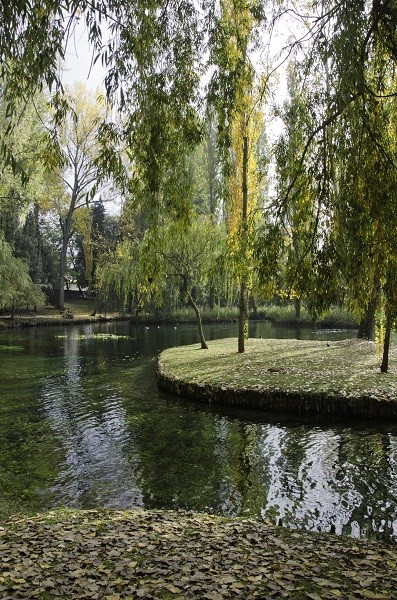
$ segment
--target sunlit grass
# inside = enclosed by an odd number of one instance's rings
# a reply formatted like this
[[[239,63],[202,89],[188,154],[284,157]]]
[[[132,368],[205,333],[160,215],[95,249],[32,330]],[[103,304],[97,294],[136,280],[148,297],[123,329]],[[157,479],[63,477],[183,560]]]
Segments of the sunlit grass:
[[[318,393],[336,397],[368,397],[385,400],[397,398],[397,355],[395,347],[391,349],[389,373],[383,375],[379,368],[380,358],[374,343],[354,339],[341,341],[310,341],[267,339],[252,339],[247,341],[245,354],[237,354],[237,340],[229,338],[210,342],[208,351],[200,350],[197,345],[171,348],[161,354],[159,360],[159,368],[165,376],[200,385],[212,385],[229,388],[247,388],[304,393]]]

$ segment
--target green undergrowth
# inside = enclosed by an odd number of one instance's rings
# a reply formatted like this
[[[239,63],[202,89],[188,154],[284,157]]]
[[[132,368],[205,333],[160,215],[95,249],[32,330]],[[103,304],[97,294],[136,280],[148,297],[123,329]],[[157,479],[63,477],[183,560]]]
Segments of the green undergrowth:
[[[233,598],[336,600],[397,599],[397,546],[337,537],[333,535],[292,531],[251,519],[219,517],[182,511],[161,511],[57,510],[34,517],[14,518],[0,527],[0,598],[18,600],[24,598],[103,598],[107,600],[146,598],[161,600],[219,600]]]
[[[329,311],[313,322],[313,320],[306,308],[302,307],[300,319],[296,319],[294,307],[291,305],[281,306],[272,304],[268,305],[259,306],[255,312],[251,312],[250,319],[265,319],[270,321],[276,325],[295,326],[301,326],[303,327],[312,326],[332,328],[358,328],[358,322],[353,316],[344,309],[339,307],[331,307]],[[185,307],[168,313],[164,313],[160,312],[155,315],[141,313],[137,319],[142,321],[151,320],[158,320],[171,323],[175,322],[182,323],[186,323],[195,322],[196,318],[193,309],[189,307]],[[200,309],[203,322],[225,322],[238,320],[238,307],[217,307],[213,309],[204,307]]]
[[[266,339],[247,339],[245,354],[237,354],[237,340],[229,338],[210,342],[208,351],[200,350],[197,345],[179,347],[167,349],[159,356],[159,376],[174,383],[176,393],[179,383],[197,389],[211,390],[215,402],[217,392],[246,393],[247,400],[254,392],[259,396],[284,397],[283,407],[289,402],[285,399],[291,396],[291,408],[298,397],[301,402],[300,407],[304,409],[304,399],[319,400],[318,406],[319,412],[328,412],[324,408],[331,406],[330,401],[334,399],[348,399],[358,406],[361,401],[373,400],[372,405],[392,403],[397,400],[397,355],[395,347],[390,350],[390,368],[388,374],[380,373],[380,357],[374,343],[355,339],[339,341],[313,341]]]
[[[294,307],[292,305],[280,306],[272,304],[263,306],[258,309],[258,315],[262,318],[268,319],[273,323],[279,325],[288,325],[313,326],[331,328],[358,328],[358,320],[350,313],[344,309],[339,307],[332,307],[314,322],[305,306],[301,308],[300,319],[296,318]]]
[[[25,349],[21,346],[16,346],[6,345],[0,344],[0,353],[5,352],[21,352]]]
[[[17,326],[63,324],[71,324],[81,321],[93,322],[100,320],[130,319],[138,323],[160,322],[169,323],[192,323],[196,321],[196,317],[192,308],[186,307],[166,312],[142,312],[138,315],[122,312],[95,310],[95,302],[91,299],[73,299],[65,302],[66,311],[73,315],[73,319],[65,319],[58,309],[49,306],[40,308],[36,311],[30,310],[17,310],[13,322],[8,313],[0,317],[0,328],[8,328],[12,326]],[[274,304],[260,306],[250,315],[250,319],[267,319],[276,325],[297,326],[312,326],[332,328],[358,328],[358,322],[344,309],[337,307],[333,307],[314,323],[306,309],[302,307],[300,320],[296,319],[293,305],[280,306]],[[216,307],[212,309],[205,307],[200,308],[203,322],[229,322],[238,320],[238,307]]]

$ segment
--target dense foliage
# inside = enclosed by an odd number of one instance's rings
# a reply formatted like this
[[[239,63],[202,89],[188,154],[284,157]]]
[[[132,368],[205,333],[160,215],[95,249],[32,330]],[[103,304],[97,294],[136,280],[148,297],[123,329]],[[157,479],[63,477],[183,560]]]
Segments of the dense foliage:
[[[336,303],[350,307],[361,321],[360,336],[373,337],[374,322],[381,323],[385,334],[382,370],[386,371],[390,335],[397,313],[397,227],[394,194],[396,186],[396,113],[397,7],[393,0],[369,3],[354,0],[311,2],[302,6],[264,0],[208,0],[200,4],[192,0],[149,1],[102,0],[94,3],[78,0],[16,1],[0,8],[1,95],[0,102],[2,171],[0,209],[0,224],[4,242],[17,260],[25,259],[33,282],[50,285],[63,310],[64,279],[98,294],[98,301],[138,311],[162,304],[167,309],[186,300],[199,312],[200,304],[239,302],[239,352],[244,351],[249,301],[274,297],[294,299],[298,320],[302,302],[315,317]],[[107,106],[80,88],[65,94],[59,73],[59,61],[65,58],[67,43],[78,20],[85,22],[94,59],[104,66]],[[120,204],[117,217],[97,213],[99,204],[109,196],[105,182],[110,182]],[[197,248],[210,226],[218,244]],[[282,100],[277,102],[277,77],[289,81]],[[59,265],[59,274],[54,274],[55,259]],[[174,266],[169,278],[166,264]]]

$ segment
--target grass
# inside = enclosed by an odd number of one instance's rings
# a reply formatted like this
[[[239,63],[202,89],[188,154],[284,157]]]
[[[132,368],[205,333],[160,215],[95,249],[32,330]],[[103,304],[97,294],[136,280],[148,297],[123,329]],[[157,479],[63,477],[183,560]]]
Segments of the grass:
[[[386,412],[389,417],[392,404],[397,415],[397,353],[395,347],[391,349],[389,374],[381,374],[379,368],[380,358],[374,343],[355,339],[340,341],[313,341],[262,339],[251,339],[247,341],[245,354],[237,354],[237,340],[229,338],[210,342],[208,351],[200,351],[196,345],[173,348],[164,351],[159,358],[159,380],[161,385],[163,380],[176,390],[197,397],[203,389],[206,397],[216,401],[223,396],[231,399],[235,391],[239,396],[243,405],[245,396],[247,402],[261,406],[262,398],[271,397],[275,400],[271,408],[284,407],[294,410],[295,405],[303,413],[306,401],[308,411],[327,412],[340,412],[341,400],[354,412],[360,412],[360,403],[364,412],[383,411],[386,403],[390,405]]]

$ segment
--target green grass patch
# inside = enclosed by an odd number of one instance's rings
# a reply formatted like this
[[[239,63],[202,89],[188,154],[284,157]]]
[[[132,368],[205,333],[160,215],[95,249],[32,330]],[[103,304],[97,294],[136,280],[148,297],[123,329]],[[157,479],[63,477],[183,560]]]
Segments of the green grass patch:
[[[1,345],[0,343],[0,352],[20,352],[24,350],[25,349],[21,346],[5,345]]]
[[[339,341],[313,341],[266,339],[249,339],[246,344],[246,352],[242,354],[237,353],[237,340],[229,338],[210,342],[208,351],[200,350],[197,345],[178,347],[165,350],[159,357],[159,373],[165,378],[193,386],[207,386],[221,390],[253,391],[268,393],[276,393],[304,397],[360,399],[373,399],[377,401],[389,402],[397,400],[397,355],[395,347],[391,349],[390,360],[390,369],[387,375],[379,372],[380,357],[374,343],[355,339]]]

